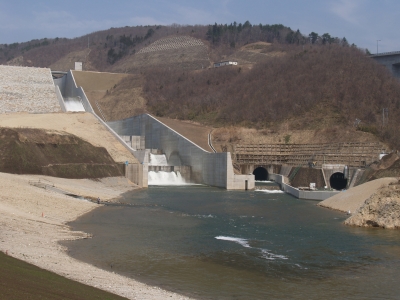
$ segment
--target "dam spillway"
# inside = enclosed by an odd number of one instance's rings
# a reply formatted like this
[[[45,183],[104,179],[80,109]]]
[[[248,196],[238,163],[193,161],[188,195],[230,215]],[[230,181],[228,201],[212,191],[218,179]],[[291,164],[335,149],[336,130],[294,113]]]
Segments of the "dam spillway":
[[[148,176],[148,185],[185,185],[191,183],[190,173],[191,175],[191,167],[178,165],[176,166],[168,164],[167,158],[165,154],[157,154],[149,153]]]
[[[231,156],[230,152],[214,153],[208,152],[192,142],[152,116],[147,114],[137,116],[121,120],[106,123],[118,134],[134,147],[133,142],[140,141],[140,147],[137,152],[138,157],[146,157],[144,151],[139,149],[160,149],[164,155],[165,154],[169,165],[178,166],[190,166],[191,169],[190,174],[191,182],[195,183],[224,188],[230,190],[238,190],[253,189],[255,184],[254,175],[238,175],[234,174]],[[139,161],[146,163],[143,158]]]

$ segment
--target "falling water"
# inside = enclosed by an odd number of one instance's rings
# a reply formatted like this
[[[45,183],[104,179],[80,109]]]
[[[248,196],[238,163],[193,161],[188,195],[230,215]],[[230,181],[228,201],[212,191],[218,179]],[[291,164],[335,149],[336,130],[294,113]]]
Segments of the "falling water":
[[[159,172],[150,171],[148,174],[148,185],[185,185],[186,183],[184,179],[182,177],[180,172],[173,172],[157,171]]]
[[[80,99],[78,98],[65,98],[65,102],[64,100],[65,106],[67,111],[71,111],[76,112],[81,111],[85,111],[84,107]]]
[[[152,166],[166,166],[168,165],[166,157],[164,154],[159,155],[153,154],[150,153],[150,160],[149,165]]]

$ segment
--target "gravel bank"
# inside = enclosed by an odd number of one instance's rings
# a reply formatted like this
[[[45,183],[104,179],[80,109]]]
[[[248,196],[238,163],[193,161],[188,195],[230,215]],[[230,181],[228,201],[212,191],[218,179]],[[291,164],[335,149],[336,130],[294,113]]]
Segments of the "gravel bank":
[[[91,238],[84,232],[71,231],[67,223],[99,206],[94,203],[78,199],[30,185],[28,181],[51,181],[55,186],[79,195],[95,197],[100,195],[103,200],[110,200],[124,192],[135,188],[123,178],[111,178],[100,181],[84,180],[74,180],[32,175],[19,175],[0,173],[0,214],[0,250],[16,258],[26,261],[44,269],[49,270],[76,281],[89,285],[132,299],[189,299],[183,296],[143,284],[134,280],[93,266],[76,260],[68,256],[66,248],[60,245],[57,241],[64,240]]]

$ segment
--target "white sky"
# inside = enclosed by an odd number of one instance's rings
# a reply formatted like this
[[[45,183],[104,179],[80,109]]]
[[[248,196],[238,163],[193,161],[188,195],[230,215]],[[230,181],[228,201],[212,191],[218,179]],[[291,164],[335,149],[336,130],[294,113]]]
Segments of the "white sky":
[[[200,24],[204,25],[218,23],[243,23],[248,20],[253,24],[282,24],[307,35],[313,31],[319,34],[328,33],[332,36],[341,38],[345,37],[350,43],[354,43],[361,48],[367,48],[374,54],[377,49],[377,40],[379,40],[379,52],[400,51],[400,0],[259,0],[149,0],[145,1],[131,0],[51,0],[0,0],[0,43],[25,42],[33,39],[63,37],[71,38],[81,36],[96,31],[117,27],[141,25]]]

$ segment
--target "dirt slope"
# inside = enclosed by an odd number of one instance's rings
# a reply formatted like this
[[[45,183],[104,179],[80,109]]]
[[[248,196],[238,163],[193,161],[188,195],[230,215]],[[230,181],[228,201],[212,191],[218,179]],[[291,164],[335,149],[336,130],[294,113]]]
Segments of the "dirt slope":
[[[55,177],[70,178],[98,178],[119,176],[123,176],[124,169],[122,164],[117,165],[104,147],[95,147],[79,138],[73,135],[63,132],[26,128],[0,128],[0,172],[23,174],[37,174],[50,175]]]
[[[324,207],[345,212],[349,212],[353,213],[362,206],[369,197],[377,191],[380,187],[389,185],[391,183],[399,181],[395,178],[382,178],[380,179],[374,180],[363,184],[348,190],[342,192],[319,203],[318,205]]]
[[[137,159],[109,132],[91,113],[63,113],[41,114],[16,113],[12,114],[3,114],[0,119],[0,127],[19,127],[43,129],[53,131],[53,130],[62,131],[72,134],[93,145],[93,146],[106,148],[113,160],[117,162],[123,162],[128,161],[131,163],[138,163]]]
[[[212,150],[208,144],[208,135],[213,128],[205,126],[199,124],[182,121],[159,117],[156,118],[174,130],[202,148],[207,151],[212,152]]]
[[[83,88],[93,108],[97,115],[108,121],[119,120],[143,113],[145,110],[145,100],[142,96],[142,79],[140,75],[135,75],[116,73],[90,72],[77,71],[73,72],[77,85]],[[100,114],[99,108],[102,110]]]

